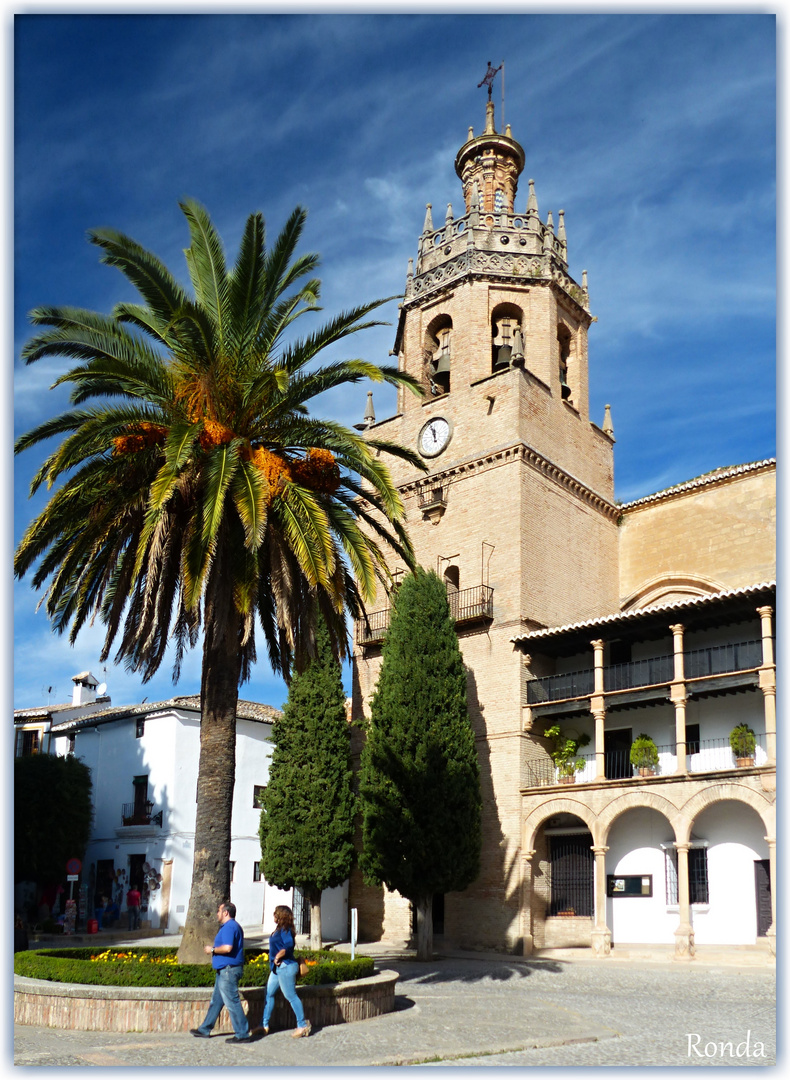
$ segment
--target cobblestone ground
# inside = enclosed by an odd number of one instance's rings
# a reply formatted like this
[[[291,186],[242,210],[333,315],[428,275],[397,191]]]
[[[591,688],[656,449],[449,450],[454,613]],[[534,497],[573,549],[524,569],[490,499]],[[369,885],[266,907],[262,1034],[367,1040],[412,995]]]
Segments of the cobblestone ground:
[[[381,965],[399,970],[396,1012],[374,1020],[315,1031],[309,1039],[293,1040],[286,1031],[247,1045],[229,1046],[223,1037],[197,1041],[190,1036],[64,1031],[16,1026],[14,1064],[20,1066],[133,1066],[139,1069],[173,1066],[246,1067],[425,1065],[438,1067],[501,1066],[762,1066],[776,1063],[775,976],[770,968],[626,963],[572,963],[445,959],[424,966],[412,961],[388,960]]]

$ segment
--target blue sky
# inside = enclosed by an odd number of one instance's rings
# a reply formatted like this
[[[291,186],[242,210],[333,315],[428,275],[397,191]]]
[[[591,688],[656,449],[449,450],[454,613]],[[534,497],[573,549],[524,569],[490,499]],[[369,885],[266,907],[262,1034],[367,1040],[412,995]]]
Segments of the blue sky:
[[[47,389],[68,364],[52,360],[21,368],[17,356],[30,331],[25,314],[39,304],[70,304],[104,311],[132,296],[119,272],[100,265],[85,230],[105,225],[122,230],[156,252],[183,281],[187,230],[177,200],[191,195],[206,204],[233,255],[245,216],[262,209],[273,237],[297,202],[310,210],[303,248],[321,253],[324,313],[402,291],[429,201],[440,211],[463,203],[453,159],[471,124],[479,134],[484,120],[486,62],[505,63],[505,118],[527,155],[516,207],[525,208],[529,176],[535,179],[541,217],[564,208],[571,274],[587,272],[595,322],[589,340],[591,418],[600,423],[608,401],[615,426],[616,496],[625,502],[715,468],[775,455],[776,259],[775,21],[772,15],[600,14],[298,14],[164,15],[147,12],[135,15],[22,15],[14,26],[14,390],[16,435],[66,407],[66,394]],[[52,634],[27,580],[14,590],[15,707],[69,698],[72,674],[89,667],[102,680],[100,627],[85,630],[74,648]],[[116,704],[198,691],[199,652],[190,657],[175,691],[166,665],[150,684],[108,663],[105,680]],[[27,500],[27,486],[41,455],[33,449],[16,460],[13,537],[17,539],[44,499]],[[387,363],[398,309],[394,301],[383,312],[392,325],[368,331],[341,353]],[[367,386],[323,399],[324,413],[350,424],[362,419]],[[241,695],[280,706],[286,693],[263,662]],[[374,399],[379,420],[393,411],[394,396],[377,388]],[[501,85],[493,93],[501,130]]]

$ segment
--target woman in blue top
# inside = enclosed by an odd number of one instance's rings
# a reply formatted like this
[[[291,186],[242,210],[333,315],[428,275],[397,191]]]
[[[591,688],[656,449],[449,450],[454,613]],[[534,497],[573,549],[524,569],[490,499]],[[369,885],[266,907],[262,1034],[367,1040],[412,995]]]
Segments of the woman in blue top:
[[[299,969],[299,964],[294,958],[295,932],[293,914],[290,908],[280,904],[274,911],[276,928],[269,938],[269,951],[270,973],[266,990],[266,999],[262,1026],[265,1034],[269,1033],[269,1024],[274,1007],[277,990],[281,989],[295,1014],[297,1026],[291,1036],[295,1038],[309,1036],[311,1029],[311,1022],[305,1019],[301,1002],[296,992],[295,984]]]

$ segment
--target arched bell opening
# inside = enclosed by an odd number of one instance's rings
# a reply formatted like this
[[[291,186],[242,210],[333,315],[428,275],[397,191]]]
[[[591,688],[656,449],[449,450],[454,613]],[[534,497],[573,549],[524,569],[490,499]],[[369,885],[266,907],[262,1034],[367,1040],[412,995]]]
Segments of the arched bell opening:
[[[573,349],[573,336],[569,328],[560,322],[557,331],[557,336],[559,356],[559,376],[562,400],[571,401],[571,387],[569,383],[569,366],[571,361]]]
[[[433,395],[449,393],[451,384],[451,344],[453,324],[450,315],[443,314],[437,316],[426,329],[424,349],[429,387]]]
[[[492,313],[491,323],[492,337],[492,374],[505,370],[511,366],[523,366],[524,355],[522,327],[523,313],[516,305],[507,303],[498,305]]]

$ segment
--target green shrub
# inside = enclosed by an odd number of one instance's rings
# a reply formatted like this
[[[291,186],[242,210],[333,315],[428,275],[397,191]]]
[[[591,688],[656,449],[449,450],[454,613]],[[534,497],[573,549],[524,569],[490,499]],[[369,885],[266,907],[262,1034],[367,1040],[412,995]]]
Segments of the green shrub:
[[[88,985],[139,986],[212,987],[214,983],[214,969],[209,965],[183,965],[172,962],[178,953],[174,948],[130,948],[136,960],[94,961],[90,958],[106,951],[113,953],[125,951],[121,947],[99,948],[48,949],[15,953],[14,958],[14,972],[21,976],[48,981]],[[369,977],[374,973],[374,961],[368,957],[357,957],[352,961],[349,955],[328,950],[312,951],[304,950],[296,957],[318,961],[299,982],[303,985],[329,984]],[[268,955],[257,949],[247,949],[245,953],[245,971],[242,986],[264,986],[269,976]]]
[[[746,758],[754,756],[756,747],[756,736],[754,730],[743,722],[732,729],[729,739],[732,750],[737,758]]]

